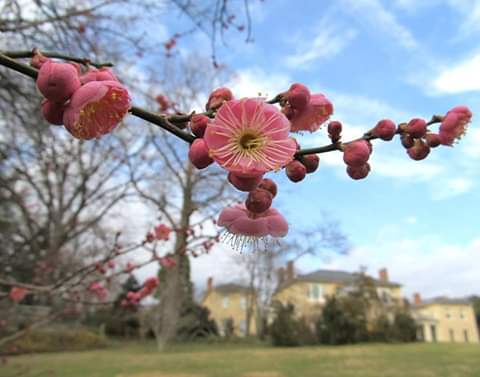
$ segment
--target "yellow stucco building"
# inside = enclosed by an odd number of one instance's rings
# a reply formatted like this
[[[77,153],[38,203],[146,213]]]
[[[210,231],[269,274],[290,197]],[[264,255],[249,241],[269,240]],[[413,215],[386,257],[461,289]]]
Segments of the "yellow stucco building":
[[[234,335],[245,336],[248,330],[250,335],[255,335],[257,330],[256,315],[255,296],[249,288],[238,284],[231,283],[214,286],[212,278],[208,278],[207,289],[201,304],[205,306],[210,310],[210,316],[216,323],[221,335],[225,335],[228,331],[227,329],[229,320],[233,320],[233,327]]]
[[[415,294],[412,309],[412,314],[419,326],[418,335],[419,340],[431,342],[479,343],[479,335],[475,315],[472,304],[469,301],[461,299],[453,299],[445,297],[440,297],[426,300],[422,300],[419,294]]]
[[[339,294],[347,290],[354,285],[359,278],[359,273],[352,273],[344,271],[328,270],[318,270],[308,274],[302,275],[295,275],[293,262],[288,262],[286,269],[280,269],[278,275],[279,285],[273,297],[273,301],[278,301],[284,304],[290,303],[294,305],[296,314],[309,320],[313,320],[319,316],[327,298]],[[400,284],[389,281],[387,269],[381,269],[379,272],[379,279],[368,277],[373,284],[377,295],[385,308],[390,309],[399,308],[403,307],[404,303]]]

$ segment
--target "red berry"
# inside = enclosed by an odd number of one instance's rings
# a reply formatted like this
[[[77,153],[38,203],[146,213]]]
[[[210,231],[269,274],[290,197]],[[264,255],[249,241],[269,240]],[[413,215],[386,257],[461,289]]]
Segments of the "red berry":
[[[268,178],[263,178],[258,186],[258,188],[264,189],[268,191],[272,194],[273,197],[275,197],[277,193],[277,186],[274,181]]]
[[[312,173],[316,171],[319,165],[319,159],[318,155],[314,154],[308,154],[310,155],[306,155],[302,156],[301,160],[302,164],[306,167],[306,172],[308,173]]]
[[[257,213],[262,213],[269,209],[272,203],[273,196],[269,191],[260,188],[256,188],[256,189],[250,192],[247,198],[245,203],[246,207],[250,212]]]
[[[359,166],[347,166],[347,170],[346,168],[347,173],[352,179],[357,180],[363,179],[366,178],[370,171],[370,166],[367,162],[363,165]]]
[[[304,179],[306,175],[306,168],[300,161],[294,160],[286,165],[286,174],[289,179],[294,182],[298,182]]]

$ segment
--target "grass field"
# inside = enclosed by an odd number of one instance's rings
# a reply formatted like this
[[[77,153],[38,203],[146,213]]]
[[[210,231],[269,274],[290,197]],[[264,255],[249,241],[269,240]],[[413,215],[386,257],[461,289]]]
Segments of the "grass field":
[[[263,346],[216,344],[176,345],[162,353],[157,353],[153,344],[129,344],[108,349],[91,351],[29,355],[9,358],[7,366],[0,366],[0,377],[20,376],[25,377],[204,377],[350,377],[441,377],[480,377],[480,345],[436,345],[421,344],[399,345],[365,345],[338,347],[272,348]]]

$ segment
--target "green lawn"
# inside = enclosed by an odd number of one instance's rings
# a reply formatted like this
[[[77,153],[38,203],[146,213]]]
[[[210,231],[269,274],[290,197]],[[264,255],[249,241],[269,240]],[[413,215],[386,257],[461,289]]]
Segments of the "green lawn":
[[[421,344],[399,345],[365,345],[338,347],[274,348],[260,346],[219,344],[205,345],[177,345],[162,353],[157,353],[153,344],[134,345],[130,344],[103,350],[45,354],[11,357],[6,366],[0,366],[0,376],[44,377],[211,377],[320,377],[324,376],[339,377],[353,376],[358,377],[429,377],[454,377],[480,377],[480,345],[435,345]]]

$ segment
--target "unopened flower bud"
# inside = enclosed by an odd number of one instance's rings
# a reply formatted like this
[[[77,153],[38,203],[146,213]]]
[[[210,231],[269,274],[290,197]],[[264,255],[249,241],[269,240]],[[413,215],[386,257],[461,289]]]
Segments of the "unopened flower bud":
[[[200,114],[194,114],[191,119],[190,123],[190,127],[193,134],[200,138],[203,137],[207,126],[210,120],[207,116]]]
[[[237,175],[234,173],[230,172],[228,175],[228,181],[235,187],[240,191],[249,192],[256,188],[259,184],[262,179],[262,175],[251,177],[245,177]]]
[[[294,182],[298,182],[304,179],[306,175],[306,168],[300,161],[294,160],[287,164],[285,170],[286,170],[286,174],[289,179]]]
[[[272,194],[273,197],[275,197],[277,193],[277,186],[274,181],[268,178],[263,178],[258,186],[258,188],[264,189],[268,191]]]
[[[208,111],[213,109],[214,110],[220,107],[225,101],[229,101],[233,99],[233,95],[229,88],[222,87],[213,91],[210,95],[206,105],[206,110]]]
[[[58,63],[48,60],[41,67],[39,71],[36,83],[39,90],[44,97],[52,101],[62,103],[66,102],[81,85],[77,70],[72,64],[64,63]]]
[[[441,143],[440,137],[439,134],[433,133],[427,133],[425,137],[426,142],[429,147],[434,148],[440,145]]]
[[[392,121],[388,119],[384,119],[384,120],[379,121],[376,126],[372,129],[371,134],[374,136],[378,137],[383,140],[387,141],[391,140],[394,136],[396,132],[396,124]]]
[[[425,120],[420,118],[415,118],[411,120],[410,120],[406,127],[407,132],[414,138],[420,138],[424,136],[426,134],[427,130],[427,125]]]
[[[363,165],[368,161],[371,151],[371,147],[370,143],[365,140],[358,140],[344,145],[344,152],[343,159],[346,164],[352,166],[359,166]]]
[[[301,160],[300,160],[302,164],[306,167],[306,172],[308,173],[312,173],[316,171],[319,165],[319,156],[315,154],[308,154],[310,155],[306,155],[302,156]]]
[[[190,148],[188,155],[189,159],[194,166],[199,169],[205,168],[213,163],[213,159],[209,155],[208,149],[206,145],[204,140],[200,138],[195,139]]]
[[[327,128],[330,139],[331,137],[332,142],[337,142],[340,138],[341,133],[342,129],[342,125],[341,122],[337,121],[330,121]]]
[[[65,106],[61,103],[53,102],[49,100],[44,99],[41,104],[43,118],[48,122],[53,125],[63,125],[63,117]]]
[[[430,147],[420,139],[416,139],[413,147],[412,147],[406,150],[410,158],[417,161],[422,160],[426,158],[430,152]]]
[[[269,209],[272,203],[273,195],[268,190],[257,188],[250,192],[246,200],[245,205],[247,209],[251,212],[256,213],[262,213]]]
[[[370,171],[370,165],[367,163],[364,164],[359,166],[354,166],[348,165],[346,170],[348,175],[354,180],[358,180],[366,178]]]
[[[310,99],[310,92],[308,88],[304,85],[299,83],[295,83],[290,87],[288,91],[283,94],[283,97],[287,99],[291,107],[296,110],[300,110],[304,109],[307,104],[309,103]]]
[[[414,139],[408,134],[402,134],[400,139],[403,146],[403,147],[407,149],[412,147],[414,144]]]

